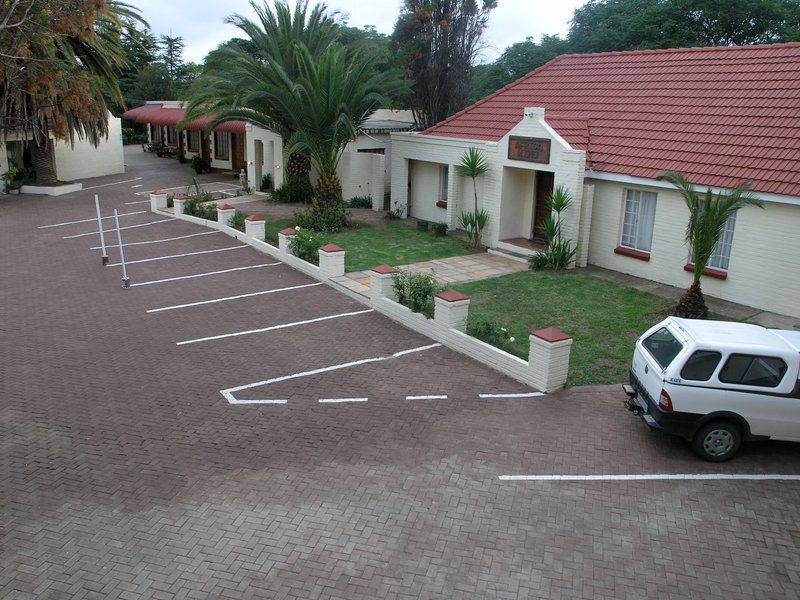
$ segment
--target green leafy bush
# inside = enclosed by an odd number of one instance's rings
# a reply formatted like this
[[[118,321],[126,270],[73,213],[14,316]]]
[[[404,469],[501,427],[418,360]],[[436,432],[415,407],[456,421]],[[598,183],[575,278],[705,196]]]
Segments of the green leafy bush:
[[[290,248],[295,255],[300,258],[314,264],[319,264],[319,249],[328,243],[326,239],[322,234],[306,229],[300,227],[296,227],[296,236],[290,242]]]
[[[233,216],[230,221],[229,225],[235,229],[236,229],[244,233],[245,229],[245,224],[246,216],[240,210],[236,210]]]
[[[472,320],[468,320],[467,327],[467,333],[472,336],[491,345],[509,352],[509,347],[516,339],[510,336],[507,329],[499,325],[496,321],[484,317]]]
[[[425,273],[410,273],[402,271],[393,277],[393,288],[399,303],[429,318],[433,318],[435,306],[435,296],[440,290],[440,286],[433,275]]]
[[[347,203],[347,208],[364,208],[371,209],[373,201],[371,195],[366,195],[364,196],[357,196],[350,198]]]
[[[390,220],[397,220],[402,219],[404,210],[405,210],[405,205],[401,205],[397,202],[394,203],[394,208],[388,211],[386,217]]]
[[[132,128],[122,128],[122,132],[123,142],[124,145],[135,144],[142,144],[147,143],[147,137],[146,133],[136,131]]]
[[[314,196],[313,188],[307,176],[299,176],[297,177],[288,177],[283,184],[272,192],[272,199],[277,202],[284,203],[311,203]]]
[[[199,155],[192,156],[191,165],[192,169],[198,174],[210,173],[211,169],[211,162],[207,159]]]
[[[441,222],[437,223],[432,223],[432,227],[434,234],[438,237],[444,237],[447,235],[447,231],[448,227],[447,223]]]
[[[324,209],[320,208],[315,200],[308,211],[295,213],[295,222],[299,227],[319,232],[332,233],[337,233],[347,226],[349,219],[349,215],[343,206],[334,204]]]
[[[467,233],[472,247],[477,248],[480,246],[482,233],[488,222],[489,218],[489,213],[483,209],[476,212],[466,211],[461,214],[459,218],[460,225]]]
[[[260,191],[264,192],[272,189],[273,185],[273,179],[271,173],[267,173],[263,175],[260,186]]]
[[[217,220],[217,209],[215,204],[203,204],[205,195],[197,197],[193,197],[186,201],[184,205],[184,213],[196,217],[209,220]]]

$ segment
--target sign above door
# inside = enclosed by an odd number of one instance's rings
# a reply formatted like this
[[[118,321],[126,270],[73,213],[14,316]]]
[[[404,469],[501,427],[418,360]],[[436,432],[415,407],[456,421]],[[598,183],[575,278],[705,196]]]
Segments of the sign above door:
[[[544,164],[548,164],[550,161],[551,140],[544,138],[534,138],[526,137],[512,136],[509,138],[508,159]]]

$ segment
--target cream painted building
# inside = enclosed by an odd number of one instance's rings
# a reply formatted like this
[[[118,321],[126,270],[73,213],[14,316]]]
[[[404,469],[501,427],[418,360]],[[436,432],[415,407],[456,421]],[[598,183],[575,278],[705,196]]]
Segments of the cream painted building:
[[[392,203],[412,216],[457,228],[460,213],[474,208],[472,181],[458,176],[457,165],[466,148],[475,146],[485,154],[490,169],[477,181],[479,205],[491,215],[483,240],[490,248],[527,256],[543,248],[542,222],[550,213],[545,199],[556,186],[564,186],[575,199],[562,227],[578,248],[576,267],[591,264],[684,288],[692,282],[689,252],[684,239],[689,210],[674,186],[657,178],[663,171],[676,170],[687,176],[699,190],[725,190],[749,180],[755,195],[765,201],[765,209],[744,208],[729,222],[701,283],[707,295],[800,318],[800,269],[796,266],[800,250],[800,43],[764,46],[681,49],[562,56],[427,131],[392,134]]]
[[[94,177],[116,174],[124,172],[123,150],[120,119],[109,115],[108,126],[108,137],[102,138],[96,147],[86,139],[76,138],[74,144],[63,140],[55,140],[54,145],[54,162],[58,181],[71,182]],[[0,145],[0,173],[7,172],[11,159],[19,166],[29,166],[24,141],[11,134],[4,143]]]

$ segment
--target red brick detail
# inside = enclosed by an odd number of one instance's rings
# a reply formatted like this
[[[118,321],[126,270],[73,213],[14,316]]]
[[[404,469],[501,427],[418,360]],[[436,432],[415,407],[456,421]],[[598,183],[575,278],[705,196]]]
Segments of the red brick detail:
[[[436,206],[440,208],[447,209],[448,205],[448,202],[446,201],[440,200],[436,202]]]
[[[218,210],[233,210],[234,208],[235,207],[227,203],[217,207]]]
[[[533,331],[532,335],[547,342],[552,343],[572,339],[571,336],[556,328],[552,327],[549,327],[544,329]]]
[[[469,297],[460,292],[453,290],[447,290],[436,294],[436,297],[441,299],[447,302],[456,302],[460,301],[469,300]]]
[[[722,280],[726,280],[728,275],[726,271],[721,270],[712,268],[704,268],[702,275]],[[695,272],[695,265],[689,263],[683,266],[685,271],[693,273]]]
[[[344,250],[338,246],[334,244],[328,244],[324,246],[323,246],[319,249],[323,251],[323,252],[332,253],[343,252]]]
[[[373,268],[372,271],[381,274],[392,274],[400,272],[398,269],[387,264],[383,264]]]
[[[177,195],[173,196],[173,200],[188,200],[189,198],[189,196],[182,194]]]
[[[292,236],[296,235],[296,230],[293,228],[287,228],[280,231],[279,234],[282,234],[286,236]]]
[[[264,221],[265,217],[262,215],[254,215],[256,214],[246,217],[246,221],[252,221],[250,222],[259,221]]]
[[[632,249],[625,247],[619,246],[614,249],[614,253],[617,254],[626,256],[640,260],[645,261],[650,261],[650,253]]]

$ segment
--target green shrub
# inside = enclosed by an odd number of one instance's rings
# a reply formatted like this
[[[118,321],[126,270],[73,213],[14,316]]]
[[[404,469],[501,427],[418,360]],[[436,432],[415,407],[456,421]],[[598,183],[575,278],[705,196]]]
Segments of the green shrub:
[[[364,196],[357,196],[350,198],[346,204],[348,208],[363,208],[372,209],[372,199],[371,195],[366,195]]]
[[[296,177],[288,177],[283,184],[272,192],[272,199],[277,202],[286,203],[311,203],[314,195],[312,186],[307,176],[298,176]]]
[[[245,222],[246,216],[240,210],[236,210],[233,216],[230,221],[229,225],[235,229],[236,229],[244,233],[245,229]]]
[[[460,215],[459,220],[461,226],[467,233],[472,247],[479,248],[483,230],[487,225],[489,218],[489,213],[483,209],[477,212],[465,211]]]
[[[533,256],[529,261],[530,269],[547,269],[556,270],[568,268],[572,263],[577,252],[577,248],[570,239],[565,238],[562,229],[562,214],[568,210],[572,203],[572,197],[568,190],[562,186],[558,186],[547,200],[551,213],[549,217],[543,223],[544,234],[547,241],[547,247],[545,252]]]
[[[435,306],[435,296],[440,290],[440,286],[433,275],[425,273],[410,273],[402,271],[393,277],[393,288],[399,302],[413,311],[420,313],[429,318],[433,318]]]
[[[197,174],[202,174],[211,172],[211,162],[207,159],[199,155],[192,156],[191,166]]]
[[[267,173],[263,175],[260,186],[260,191],[264,192],[272,189],[273,185],[273,179],[271,173]]]
[[[301,228],[308,229],[319,232],[332,233],[338,232],[348,225],[349,219],[349,214],[342,205],[332,205],[325,209],[320,208],[318,204],[314,201],[310,209],[304,212],[299,212],[294,215],[296,224]]]
[[[478,318],[473,320],[468,320],[467,329],[467,333],[471,336],[503,350],[508,351],[511,343],[516,339],[510,336],[507,329],[499,325],[493,320],[486,318]]]
[[[319,249],[328,243],[326,239],[322,234],[306,229],[300,227],[296,227],[296,236],[290,242],[290,248],[295,255],[300,258],[314,264],[319,264]]]
[[[191,198],[185,202],[184,207],[185,214],[208,220],[217,220],[217,209],[215,204],[204,204],[205,198],[205,194],[202,196]]]
[[[434,232],[437,237],[444,237],[447,235],[447,231],[448,227],[447,223],[442,222],[438,223],[433,223],[432,228]]]
[[[405,209],[405,205],[401,205],[397,202],[394,203],[394,208],[388,211],[386,217],[390,220],[398,220],[402,218]]]
[[[174,206],[174,196],[175,195],[171,194],[167,196],[167,207],[169,208],[173,208]]]

